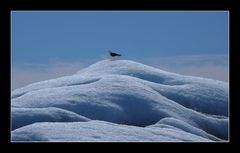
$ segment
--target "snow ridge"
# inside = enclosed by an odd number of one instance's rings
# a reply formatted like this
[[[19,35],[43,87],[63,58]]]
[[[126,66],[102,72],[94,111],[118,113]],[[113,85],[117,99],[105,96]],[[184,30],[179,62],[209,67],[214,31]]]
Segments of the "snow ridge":
[[[139,63],[127,60],[102,60],[80,71],[73,75],[39,82],[17,89],[12,92],[12,140],[15,141],[228,141],[228,83],[220,81],[198,77],[186,76],[168,72]],[[125,133],[118,136],[115,135],[120,132]],[[71,134],[66,131],[73,131]],[[116,131],[114,138],[111,138]],[[54,135],[60,133],[58,137]],[[79,133],[81,137],[77,136]]]

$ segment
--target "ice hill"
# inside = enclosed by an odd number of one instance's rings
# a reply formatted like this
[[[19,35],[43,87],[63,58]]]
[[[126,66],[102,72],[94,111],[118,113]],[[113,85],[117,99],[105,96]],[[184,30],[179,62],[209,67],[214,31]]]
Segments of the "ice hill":
[[[228,83],[220,81],[198,77],[186,76],[168,72],[136,62],[127,60],[104,60],[91,65],[73,75],[39,82],[14,90],[11,96],[12,118],[12,141],[224,141],[228,140]]]

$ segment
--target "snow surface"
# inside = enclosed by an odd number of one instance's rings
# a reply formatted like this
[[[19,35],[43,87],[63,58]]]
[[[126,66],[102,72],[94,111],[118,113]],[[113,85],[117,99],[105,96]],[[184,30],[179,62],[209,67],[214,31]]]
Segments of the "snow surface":
[[[211,140],[180,130],[168,128],[160,128],[150,127],[144,128],[131,126],[121,125],[116,124],[102,121],[93,120],[88,122],[80,122],[58,123],[37,123],[26,126],[16,130],[12,132],[12,136],[13,140],[20,141],[52,141],[56,142],[61,141],[125,141],[123,142],[132,141],[191,141],[211,141]]]
[[[103,60],[92,65],[80,71],[73,75],[39,82],[14,90],[11,95],[12,99],[11,103],[12,109],[12,140],[15,141],[224,141],[228,140],[228,83],[215,80],[189,76],[185,76],[160,70],[137,62],[126,60]]]
[[[12,111],[12,130],[27,125],[37,122],[73,122],[84,121],[88,121],[91,120],[87,118],[79,115],[70,111],[67,111],[62,109],[50,107],[46,108],[15,108],[13,107],[11,111]]]

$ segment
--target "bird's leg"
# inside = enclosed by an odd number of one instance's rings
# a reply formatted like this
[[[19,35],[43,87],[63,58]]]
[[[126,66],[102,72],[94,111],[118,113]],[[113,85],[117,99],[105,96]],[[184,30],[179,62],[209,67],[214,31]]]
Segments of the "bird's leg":
[[[115,58],[111,56],[111,61],[115,60],[113,59]]]

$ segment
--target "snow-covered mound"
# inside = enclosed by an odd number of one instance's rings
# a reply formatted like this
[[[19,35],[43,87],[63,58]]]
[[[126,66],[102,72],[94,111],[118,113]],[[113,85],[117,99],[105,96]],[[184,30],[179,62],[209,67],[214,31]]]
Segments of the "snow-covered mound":
[[[192,134],[176,128],[170,128],[148,127],[143,128],[131,126],[121,125],[116,124],[102,121],[98,121],[94,120],[95,121],[83,122],[59,123],[38,123],[32,124],[28,126],[23,127],[12,132],[12,136],[13,140],[20,141],[52,141],[56,142],[61,141],[125,141],[123,142],[132,141],[212,141],[197,135]]]
[[[201,141],[210,140],[216,141],[228,139],[228,84],[225,82],[197,77],[187,76],[167,72],[148,66],[128,60],[104,60],[90,66],[72,75],[31,84],[23,88],[17,89],[12,92],[12,111],[13,121],[12,125],[14,130],[12,140],[24,140],[79,141],[103,140],[104,141],[129,141],[138,139],[140,141],[173,141],[177,140],[182,141],[193,141],[197,140]],[[164,136],[155,137],[151,135],[158,132],[150,132],[151,134],[143,134],[150,128],[157,128],[156,131],[164,131],[167,125],[168,134]],[[112,127],[116,131],[126,133],[114,138],[110,138],[114,132],[105,132],[102,128],[108,129]],[[138,130],[139,137],[127,134],[128,130]],[[96,133],[102,135],[106,134],[106,137],[100,136],[101,139],[93,138]],[[181,133],[182,132],[197,136],[191,139],[186,135]],[[173,138],[174,133],[181,131],[179,135]],[[86,127],[90,128],[95,125],[94,129],[88,131]],[[67,122],[65,123],[44,123],[46,122]],[[56,132],[61,134],[55,137]],[[72,134],[67,131],[74,131]],[[79,133],[82,137],[76,136]]]
[[[27,125],[37,122],[73,122],[84,121],[88,121],[91,120],[87,118],[79,115],[70,111],[65,110],[57,108],[52,107],[42,108],[17,108],[13,107],[11,111],[12,111],[12,130]]]

